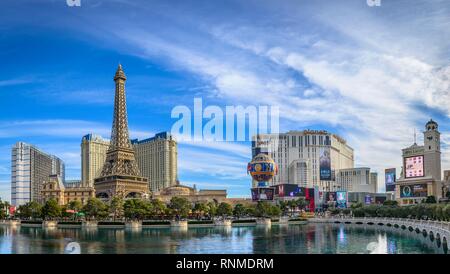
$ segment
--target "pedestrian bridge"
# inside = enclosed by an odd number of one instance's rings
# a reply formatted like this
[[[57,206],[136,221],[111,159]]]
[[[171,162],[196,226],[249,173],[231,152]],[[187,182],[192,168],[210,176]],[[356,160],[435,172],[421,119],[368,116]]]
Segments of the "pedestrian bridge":
[[[421,233],[432,241],[436,240],[438,247],[442,245],[444,249],[448,249],[448,241],[450,238],[450,222],[436,221],[395,218],[362,218],[340,217],[333,218],[315,218],[309,219],[310,222],[325,223],[329,223],[356,224],[363,225],[386,226],[405,230],[407,229],[412,232]]]

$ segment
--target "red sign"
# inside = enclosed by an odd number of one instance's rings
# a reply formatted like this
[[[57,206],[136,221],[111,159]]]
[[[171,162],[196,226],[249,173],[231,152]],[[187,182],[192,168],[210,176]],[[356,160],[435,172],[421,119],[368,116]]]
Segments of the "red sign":
[[[14,215],[16,210],[16,207],[14,206],[10,206],[9,209],[9,215]]]
[[[66,212],[66,213],[70,213],[74,214],[77,212],[74,210],[67,209]]]

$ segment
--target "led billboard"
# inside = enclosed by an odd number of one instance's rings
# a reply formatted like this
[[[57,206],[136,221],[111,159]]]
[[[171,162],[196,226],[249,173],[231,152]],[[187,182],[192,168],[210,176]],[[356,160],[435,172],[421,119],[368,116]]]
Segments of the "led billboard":
[[[395,168],[385,169],[385,185],[386,191],[395,191],[396,174],[396,170]]]
[[[281,184],[277,186],[276,185],[276,189],[275,194],[276,194],[280,197],[305,197],[306,194],[305,193],[306,189],[295,184]]]
[[[325,201],[328,203],[332,202],[336,202],[336,192],[327,192],[325,195]]]
[[[259,201],[264,200],[268,201],[269,200],[273,200],[274,196],[274,189],[272,188],[254,188],[251,190],[252,194],[252,200],[255,201]]]
[[[331,164],[330,149],[328,148],[321,148],[320,152],[320,156],[319,160],[320,164],[319,168],[320,172],[320,180],[325,181],[332,181]]]
[[[419,184],[415,185],[410,185],[400,186],[400,196],[401,198],[416,197],[427,197],[427,184]]]
[[[419,156],[407,157],[404,159],[405,163],[405,178],[409,178],[422,177],[424,176],[424,157],[425,156],[421,155]]]
[[[347,192],[345,191],[337,191],[336,194],[336,206],[339,208],[347,208]]]

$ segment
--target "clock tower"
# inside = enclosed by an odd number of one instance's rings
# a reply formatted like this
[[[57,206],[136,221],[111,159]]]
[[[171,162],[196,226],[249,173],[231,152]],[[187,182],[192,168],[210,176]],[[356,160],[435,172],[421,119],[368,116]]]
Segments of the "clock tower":
[[[440,139],[440,133],[438,130],[438,124],[431,119],[425,126],[424,137],[424,156],[425,172],[425,176],[430,176],[437,181],[441,181],[441,162]]]

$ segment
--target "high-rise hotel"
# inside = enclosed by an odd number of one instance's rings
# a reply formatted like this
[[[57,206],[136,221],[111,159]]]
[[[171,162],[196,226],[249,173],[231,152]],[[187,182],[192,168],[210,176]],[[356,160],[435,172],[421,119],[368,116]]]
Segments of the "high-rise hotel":
[[[48,181],[50,175],[59,175],[64,181],[65,175],[65,166],[63,161],[56,156],[50,155],[29,144],[21,142],[17,142],[12,148],[11,191],[11,201],[12,205],[19,206],[31,201],[35,201],[40,202],[40,195],[43,183]]]
[[[154,137],[142,140],[130,140],[136,153],[135,156],[141,175],[149,179],[149,187],[152,192],[158,192],[165,188],[176,185],[177,179],[177,143],[169,132],[163,132],[155,135]],[[82,163],[82,181],[85,186],[93,186],[94,179],[100,176],[101,171],[106,158],[106,153],[109,147],[110,141],[103,138],[97,135],[89,134],[83,137],[81,145]]]
[[[331,171],[334,173],[342,169],[349,169],[354,167],[354,154],[353,150],[344,139],[335,134],[330,133],[326,131],[310,130],[302,131],[290,131],[286,133],[276,134],[259,134],[253,137],[252,144],[252,157],[260,153],[265,153],[271,156],[278,166],[278,173],[269,184],[274,185],[288,183],[310,188],[317,186],[323,191],[338,190],[338,188],[335,178],[325,181],[320,181],[320,158],[324,155],[330,159]]]
[[[81,181],[83,186],[93,187],[95,178],[99,177],[105,161],[107,152],[110,144],[109,140],[104,139],[100,136],[92,134],[88,134],[82,138],[81,147],[81,162],[82,168]]]
[[[132,140],[132,143],[136,152],[136,160],[140,169],[142,176],[149,178],[150,190],[153,192],[158,192],[165,188],[177,185],[177,143],[169,132],[163,132],[157,134],[151,138],[139,141],[140,140]]]

